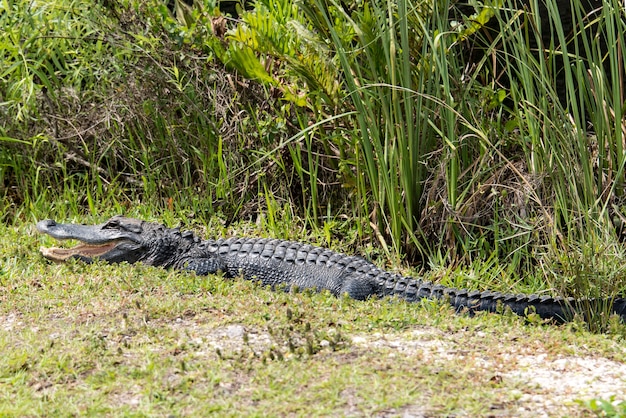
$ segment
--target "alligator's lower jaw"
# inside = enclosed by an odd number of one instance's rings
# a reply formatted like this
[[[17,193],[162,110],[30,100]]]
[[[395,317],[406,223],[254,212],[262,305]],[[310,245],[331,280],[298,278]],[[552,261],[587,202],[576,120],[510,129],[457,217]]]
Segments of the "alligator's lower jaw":
[[[119,242],[113,241],[102,245],[80,244],[71,248],[64,248],[50,247],[52,248],[41,247],[40,250],[41,254],[46,258],[53,261],[62,262],[67,260],[72,257],[79,257],[89,259],[102,256],[115,248]]]

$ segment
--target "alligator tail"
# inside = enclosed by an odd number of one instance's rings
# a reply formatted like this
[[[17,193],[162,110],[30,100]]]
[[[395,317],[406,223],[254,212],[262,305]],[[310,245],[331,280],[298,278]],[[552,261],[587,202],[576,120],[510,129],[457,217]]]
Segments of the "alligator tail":
[[[612,305],[611,311],[626,321],[626,298],[604,299],[580,299],[520,294],[512,294],[490,291],[472,291],[447,287],[422,280],[390,274],[382,285],[381,295],[394,295],[410,302],[414,302],[424,299],[448,301],[458,312],[465,312],[472,314],[478,311],[499,312],[510,310],[517,315],[524,316],[534,313],[543,319],[551,319],[558,323],[570,321],[574,318],[575,314],[583,315],[583,320],[589,310],[584,306]]]

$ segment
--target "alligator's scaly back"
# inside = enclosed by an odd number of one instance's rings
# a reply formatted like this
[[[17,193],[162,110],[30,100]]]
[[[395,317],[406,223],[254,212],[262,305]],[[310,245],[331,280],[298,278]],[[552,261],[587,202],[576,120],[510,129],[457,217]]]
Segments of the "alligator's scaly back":
[[[586,301],[530,295],[516,295],[485,291],[469,291],[446,287],[385,271],[360,257],[344,255],[322,248],[295,242],[272,239],[252,238],[234,238],[214,240],[201,240],[190,231],[181,232],[178,228],[171,229],[159,224],[129,218],[115,217],[100,225],[59,224],[51,220],[40,221],[36,228],[58,239],[75,239],[81,241],[80,245],[70,249],[42,248],[41,252],[48,260],[61,261],[74,257],[89,262],[95,257],[111,262],[141,262],[149,265],[193,271],[200,275],[222,272],[228,277],[242,276],[246,279],[259,281],[273,287],[326,290],[337,296],[344,294],[359,300],[394,295],[409,301],[417,301],[424,298],[448,300],[457,310],[496,312],[508,308],[520,316],[533,312],[544,318],[551,318],[559,322],[570,320],[581,303],[610,303],[613,311],[626,320],[626,300],[620,298],[610,301]]]

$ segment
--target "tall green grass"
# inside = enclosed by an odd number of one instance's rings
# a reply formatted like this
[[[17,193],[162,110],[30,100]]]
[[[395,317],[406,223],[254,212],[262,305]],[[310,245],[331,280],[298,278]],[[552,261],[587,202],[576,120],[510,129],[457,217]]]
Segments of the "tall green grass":
[[[602,8],[596,11],[584,10],[579,3],[572,3],[573,34],[565,33],[558,17],[558,2],[547,1],[547,16],[541,16],[535,3],[531,2],[528,12],[502,23],[505,42],[504,65],[517,70],[510,77],[512,81],[511,96],[514,104],[513,111],[523,143],[527,166],[531,174],[545,176],[543,190],[540,196],[542,206],[548,209],[549,217],[544,217],[547,249],[558,260],[576,253],[574,265],[592,263],[595,257],[620,247],[616,244],[616,224],[612,221],[622,217],[624,155],[623,142],[623,96],[624,34],[626,29],[622,6],[619,2],[604,2]],[[596,285],[604,289],[612,281],[605,277],[596,277],[595,284],[589,284],[589,277],[577,278],[575,272],[569,272],[584,296]],[[565,103],[558,103],[559,96],[555,90],[555,69],[561,68]],[[533,54],[523,52],[529,37],[535,37],[537,48]],[[533,28],[549,30],[551,42],[546,42]],[[617,277],[623,285],[623,272],[618,271]],[[591,254],[583,250],[580,255],[580,248],[593,248]],[[606,44],[600,43],[599,38],[605,38]]]
[[[303,113],[325,117],[339,101],[340,108],[351,110],[337,127],[342,135],[320,135],[319,141],[341,150],[342,182],[353,191],[355,212],[371,227],[381,246],[393,254],[403,253],[442,263],[470,263],[494,258],[522,277],[542,271],[544,280],[559,293],[583,296],[615,291],[623,285],[623,269],[606,270],[603,259],[613,265],[622,253],[614,219],[623,219],[622,188],[624,166],[622,108],[624,17],[620,2],[605,2],[600,10],[583,9],[579,3],[572,4],[571,16],[562,15],[563,4],[549,0],[545,10],[532,0],[522,9],[511,10],[508,2],[475,10],[479,24],[470,18],[457,27],[452,24],[454,2],[370,1],[349,9],[336,2],[319,0],[301,5],[304,16],[291,15],[285,21],[266,26],[281,34],[296,23],[307,30],[307,45],[319,45],[317,58],[336,70],[337,93],[332,100],[310,100],[320,92],[303,66],[289,73],[302,49],[274,48],[261,41],[268,29],[258,22],[265,15],[254,11],[242,17],[246,28],[264,48],[257,48],[237,31],[232,40],[253,49],[262,62],[270,57],[286,57],[272,82],[277,85],[301,84],[309,101]],[[500,29],[481,41],[485,51],[470,72],[465,65],[463,45],[468,38],[480,39],[483,28],[496,22]],[[305,191],[316,197],[318,167],[300,173],[311,177]],[[575,31],[563,27],[569,19]],[[597,41],[604,37],[608,49]],[[325,164],[318,157],[313,164]]]
[[[303,9],[317,33],[328,34],[333,43],[334,61],[338,61],[344,106],[356,110],[347,125],[353,127],[348,134],[351,140],[337,146],[353,150],[357,194],[362,216],[369,217],[381,244],[395,254],[403,252],[426,259],[439,252],[446,261],[456,260],[466,248],[474,246],[484,233],[463,221],[477,216],[471,202],[482,182],[502,167],[502,159],[493,146],[488,129],[493,129],[475,109],[482,109],[483,99],[477,92],[482,91],[474,85],[463,83],[463,61],[454,46],[459,36],[452,30],[448,12],[452,4],[444,2],[395,2],[373,1],[352,12],[346,11],[338,4],[320,1]],[[481,161],[493,159],[500,161],[494,168],[481,165]],[[472,253],[484,253],[485,248],[479,248]]]
[[[479,64],[488,67],[491,59],[497,60],[506,79],[510,80],[511,113],[508,121],[515,129],[509,136],[509,141],[517,141],[522,154],[505,156],[512,162],[523,160],[524,170],[520,172],[520,183],[534,186],[529,191],[529,198],[535,201],[526,219],[508,220],[531,226],[527,231],[532,238],[531,252],[521,248],[523,257],[532,260],[532,268],[540,267],[548,284],[559,293],[583,297],[617,293],[624,288],[624,271],[618,260],[623,258],[621,227],[624,212],[623,199],[624,158],[623,139],[624,34],[626,28],[623,5],[616,1],[603,2],[599,9],[585,9],[580,2],[571,2],[571,14],[558,15],[564,7],[556,1],[545,1],[545,10],[539,3],[531,0],[525,10],[510,10],[505,6],[495,14],[500,31],[494,40],[486,42],[490,47],[487,58]],[[596,316],[596,327],[606,326],[606,317]],[[569,19],[573,24],[566,30],[563,23]],[[508,240],[516,246],[519,240]]]

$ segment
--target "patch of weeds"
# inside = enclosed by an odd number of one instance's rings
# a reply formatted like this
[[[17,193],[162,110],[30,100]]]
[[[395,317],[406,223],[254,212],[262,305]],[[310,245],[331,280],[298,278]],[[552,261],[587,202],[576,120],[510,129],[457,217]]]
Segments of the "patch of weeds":
[[[288,352],[300,358],[304,355],[314,355],[326,348],[334,352],[344,349],[349,345],[349,341],[343,336],[339,328],[332,328],[334,327],[314,329],[311,324],[306,318],[304,313],[294,309],[287,307],[285,312],[286,316],[286,323],[280,324],[276,327],[268,326],[268,331],[275,343],[279,347],[287,347]]]
[[[599,398],[584,401],[579,399],[577,403],[589,409],[598,417],[626,417],[626,401],[617,402],[614,395],[607,400]]]
[[[268,361],[281,361],[289,359],[301,360],[315,355],[323,351],[335,352],[344,350],[350,346],[350,340],[341,332],[340,327],[332,324],[315,324],[315,317],[307,318],[308,313],[296,308],[286,307],[284,319],[267,317],[268,322],[265,327],[270,344],[261,344],[252,341],[248,332],[244,329],[241,336],[243,343],[241,349],[227,353],[217,347],[216,352],[221,360],[236,360],[240,361],[261,360],[264,364]]]

